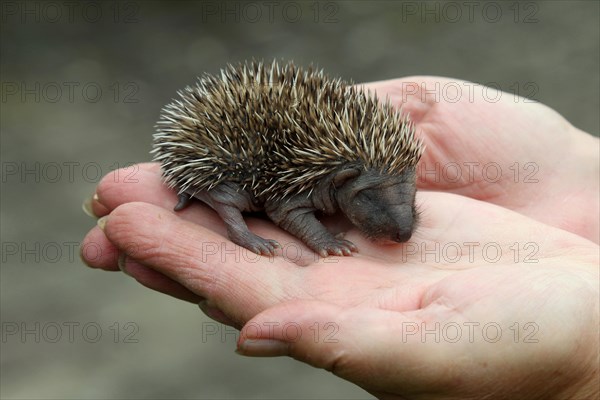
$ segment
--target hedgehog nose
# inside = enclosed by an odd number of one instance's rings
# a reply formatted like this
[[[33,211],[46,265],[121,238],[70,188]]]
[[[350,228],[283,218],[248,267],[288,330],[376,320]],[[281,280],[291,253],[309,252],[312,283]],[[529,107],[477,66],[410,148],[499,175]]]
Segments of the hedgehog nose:
[[[394,240],[401,243],[404,242],[406,242],[411,238],[412,234],[411,230],[402,230],[398,232]]]

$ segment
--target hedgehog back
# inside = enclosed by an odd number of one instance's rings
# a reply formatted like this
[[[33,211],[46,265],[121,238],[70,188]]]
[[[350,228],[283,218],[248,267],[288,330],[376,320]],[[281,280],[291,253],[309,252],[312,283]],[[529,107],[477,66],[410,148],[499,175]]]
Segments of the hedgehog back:
[[[230,66],[221,71],[220,77],[205,74],[194,87],[188,87],[178,93],[179,97],[163,109],[154,138],[154,159],[162,164],[164,175],[170,186],[178,188],[178,192],[208,190],[225,181],[238,183],[258,197],[281,198],[291,194],[311,190],[319,179],[349,162],[368,168],[376,168],[385,173],[398,174],[407,166],[416,164],[421,151],[420,143],[414,139],[414,128],[388,102],[380,106],[375,97],[353,87],[341,80],[328,78],[320,71],[299,68],[290,63],[281,66],[275,61],[270,64],[255,62]]]

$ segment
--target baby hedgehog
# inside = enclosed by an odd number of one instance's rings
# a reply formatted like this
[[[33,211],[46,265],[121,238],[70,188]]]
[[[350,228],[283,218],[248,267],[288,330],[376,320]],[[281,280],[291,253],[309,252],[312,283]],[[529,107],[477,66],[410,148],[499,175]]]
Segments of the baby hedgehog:
[[[219,76],[203,75],[196,85],[178,92],[179,98],[163,109],[154,138],[154,160],[160,162],[167,184],[178,191],[179,201],[174,210],[181,210],[195,197],[214,209],[225,223],[231,241],[258,254],[272,255],[279,245],[276,241],[262,238],[250,232],[242,216],[242,212],[263,210],[275,224],[302,240],[307,246],[323,257],[330,255],[350,255],[358,250],[352,242],[335,237],[319,222],[314,213],[331,214],[340,211],[370,239],[382,241],[405,242],[410,238],[416,223],[415,198],[415,168],[423,149],[421,141],[415,138],[413,124],[389,103],[379,104],[376,98],[344,81],[326,76],[322,70],[302,69],[291,63],[281,65],[274,61],[269,64],[254,61],[224,68]]]

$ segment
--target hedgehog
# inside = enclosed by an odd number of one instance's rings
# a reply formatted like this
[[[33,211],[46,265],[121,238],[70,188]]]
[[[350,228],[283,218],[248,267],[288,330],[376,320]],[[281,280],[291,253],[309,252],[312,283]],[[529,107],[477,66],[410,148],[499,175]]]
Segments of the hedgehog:
[[[358,251],[355,244],[329,232],[318,218],[322,215],[341,213],[368,238],[377,242],[406,242],[411,238],[418,216],[415,205],[416,183],[416,167],[424,148],[422,141],[416,137],[414,124],[388,101],[379,102],[376,95],[343,80],[331,78],[312,66],[305,68],[275,60],[269,63],[255,61],[227,65],[218,76],[203,74],[194,85],[177,92],[179,97],[162,109],[153,139],[153,159],[160,163],[164,181],[179,194],[175,211],[182,210],[195,198],[209,205],[224,221],[230,241],[260,255],[272,256],[280,246],[277,241],[260,237],[248,230],[242,212],[264,212],[271,221],[300,240],[320,256],[348,256]]]

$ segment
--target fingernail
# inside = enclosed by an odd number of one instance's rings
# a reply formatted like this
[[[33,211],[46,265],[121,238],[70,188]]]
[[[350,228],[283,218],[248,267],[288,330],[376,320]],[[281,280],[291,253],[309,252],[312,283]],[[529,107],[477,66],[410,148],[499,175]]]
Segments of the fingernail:
[[[93,212],[92,205],[93,197],[92,197],[85,199],[82,205],[82,208],[85,214],[93,218],[97,218],[97,217]],[[95,197],[97,197],[96,193],[94,196]]]
[[[105,227],[108,217],[109,216],[103,216],[97,220],[97,224],[100,229],[104,231]]]
[[[271,339],[247,339],[240,343],[235,351],[236,353],[244,356],[257,357],[270,357],[287,356],[289,353],[289,344],[282,341]]]
[[[125,253],[120,253],[118,258],[118,262],[117,263],[120,270],[127,275],[129,275],[129,274],[126,268],[126,257],[127,257]]]

